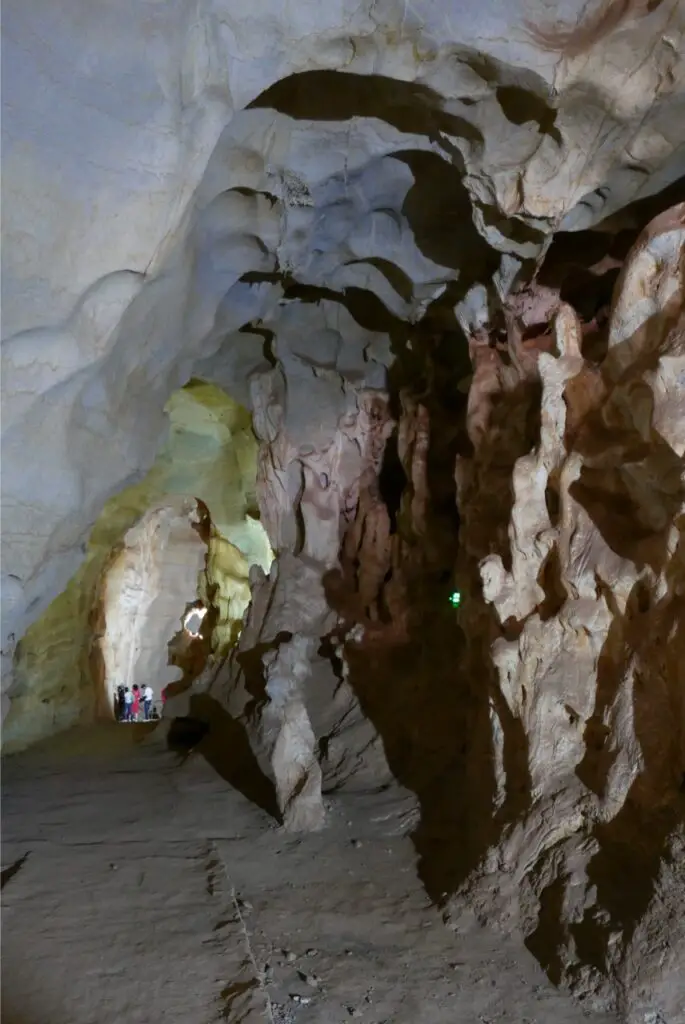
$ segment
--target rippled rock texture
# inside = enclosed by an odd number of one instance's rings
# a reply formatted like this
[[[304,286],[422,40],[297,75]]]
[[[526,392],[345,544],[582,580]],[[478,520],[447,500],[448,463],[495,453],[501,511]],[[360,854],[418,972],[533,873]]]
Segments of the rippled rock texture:
[[[300,3],[93,3],[10,0],[3,12],[6,112],[3,120],[2,635],[4,743],[14,750],[71,724],[105,714],[111,676],[131,671],[178,683],[174,714],[222,715],[275,785],[279,814],[288,829],[317,831],[327,823],[329,798],[342,786],[372,792],[397,782],[414,794],[413,835],[423,884],[455,929],[465,914],[520,930],[552,979],[638,1020],[659,1012],[671,1024],[685,1001],[679,980],[685,694],[683,687],[684,232],[685,8],[678,0],[559,3],[553,14],[539,1]],[[182,636],[182,613],[199,602],[209,609],[199,642]]]

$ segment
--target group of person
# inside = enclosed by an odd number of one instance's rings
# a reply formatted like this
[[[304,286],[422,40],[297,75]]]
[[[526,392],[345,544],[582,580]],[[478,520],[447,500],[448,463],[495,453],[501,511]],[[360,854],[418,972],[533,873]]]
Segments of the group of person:
[[[141,688],[137,684],[133,684],[132,688],[122,685],[117,686],[116,703],[116,711],[118,720],[126,722],[136,722],[140,720],[141,708],[143,715],[143,721],[149,721],[153,719],[153,704],[154,696],[153,689],[149,684]]]

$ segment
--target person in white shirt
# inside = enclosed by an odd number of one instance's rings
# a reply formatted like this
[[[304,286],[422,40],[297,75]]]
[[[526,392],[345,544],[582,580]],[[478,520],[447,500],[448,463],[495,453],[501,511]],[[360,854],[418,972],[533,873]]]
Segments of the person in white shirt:
[[[126,686],[124,694],[124,721],[132,721],[132,715],[133,695],[130,689]]]
[[[149,721],[151,717],[153,698],[153,691],[150,685],[148,683],[143,689],[143,696],[144,718],[145,721]]]

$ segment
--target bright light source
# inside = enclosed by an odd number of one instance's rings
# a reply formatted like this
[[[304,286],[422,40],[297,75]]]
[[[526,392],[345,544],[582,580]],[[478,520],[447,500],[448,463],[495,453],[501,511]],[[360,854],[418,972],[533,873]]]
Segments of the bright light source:
[[[186,615],[183,622],[184,628],[189,635],[195,638],[200,636],[201,624],[207,612],[207,607],[194,607]]]
[[[461,595],[459,591],[454,591],[450,596],[449,600],[453,607],[458,607],[461,602]]]

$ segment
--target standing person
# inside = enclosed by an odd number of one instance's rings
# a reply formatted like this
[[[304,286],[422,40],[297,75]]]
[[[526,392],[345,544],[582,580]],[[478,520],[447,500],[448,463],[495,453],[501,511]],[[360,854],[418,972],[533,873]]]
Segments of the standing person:
[[[145,721],[150,721],[153,699],[153,691],[151,686],[148,683],[143,689],[143,696],[144,718]]]
[[[128,722],[132,721],[132,714],[133,696],[129,688],[126,686],[124,694],[124,721]]]
[[[137,684],[133,684],[133,698],[131,708],[133,719],[133,721],[137,722],[140,711],[140,703],[141,695],[140,690]]]
[[[125,703],[125,688],[123,684],[119,684],[117,688],[116,701],[116,716],[118,721],[124,721],[126,708]]]

